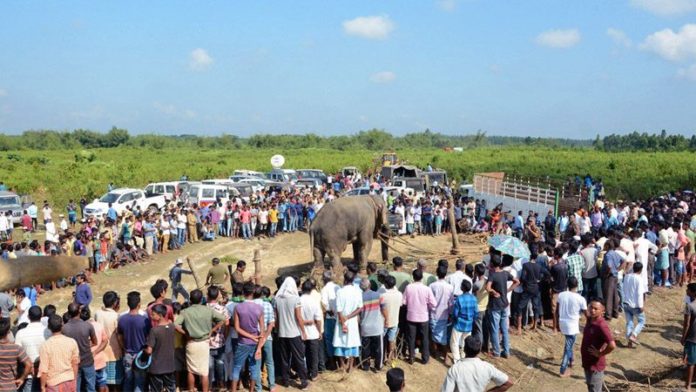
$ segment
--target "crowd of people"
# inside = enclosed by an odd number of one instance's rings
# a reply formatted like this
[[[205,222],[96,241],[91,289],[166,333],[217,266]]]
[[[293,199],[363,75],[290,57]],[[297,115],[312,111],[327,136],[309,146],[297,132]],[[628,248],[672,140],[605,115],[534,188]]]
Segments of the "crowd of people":
[[[491,247],[483,260],[419,260],[411,271],[402,257],[395,257],[388,269],[369,262],[365,272],[352,262],[344,271],[326,272],[320,279],[278,276],[274,290],[245,275],[247,265],[241,260],[233,273],[214,258],[203,289],[186,290],[181,275],[190,274],[179,257],[164,279],[157,280],[150,289],[151,301],[143,306],[140,292],[126,292],[124,307],[118,291],[107,291],[99,301],[91,297],[90,270],[62,282],[51,282],[0,294],[0,390],[46,391],[99,390],[155,391],[192,390],[275,390],[275,385],[305,389],[325,371],[380,370],[391,367],[386,381],[390,390],[401,390],[405,382],[396,359],[427,364],[432,356],[450,366],[441,391],[483,390],[492,381],[501,392],[512,385],[512,380],[478,355],[504,359],[512,355],[510,334],[543,327],[565,336],[564,352],[559,364],[559,377],[570,377],[574,363],[573,350],[584,314],[585,322],[580,346],[581,364],[589,391],[602,391],[606,358],[617,346],[609,326],[623,312],[626,348],[640,345],[640,333],[648,321],[645,314],[651,292],[686,285],[683,344],[689,387],[696,359],[696,292],[696,284],[690,284],[696,269],[696,200],[690,192],[665,195],[640,202],[612,204],[600,196],[587,208],[542,218],[535,213],[511,215],[497,207],[489,211],[482,202],[453,195],[456,226],[461,229],[487,223],[486,233],[511,235],[526,243],[531,255],[517,258]],[[338,196],[331,190],[307,189],[276,193],[260,192],[250,199],[203,207],[173,202],[163,212],[129,211],[119,215],[111,208],[104,217],[77,217],[80,204],[70,202],[57,232],[48,202],[40,212],[48,239],[42,244],[28,239],[37,227],[39,211],[30,207],[21,220],[24,241],[11,241],[17,236],[10,231],[2,245],[2,259],[31,255],[82,255],[91,258],[91,273],[124,265],[220,235],[245,238],[269,236],[306,227],[323,204]],[[435,210],[446,220],[450,189],[446,188],[418,199],[403,193],[382,195],[395,214],[404,213],[403,234],[439,234]],[[43,290],[74,283],[74,298],[64,314],[50,304],[39,307],[36,300]],[[419,207],[418,225],[407,216]],[[232,222],[222,223],[232,210]]]

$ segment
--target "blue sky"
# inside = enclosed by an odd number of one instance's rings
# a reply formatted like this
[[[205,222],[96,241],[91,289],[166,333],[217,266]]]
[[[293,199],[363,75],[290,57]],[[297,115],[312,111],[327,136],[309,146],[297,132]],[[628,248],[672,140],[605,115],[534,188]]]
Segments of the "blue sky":
[[[164,1],[132,2],[56,1],[0,1],[0,131],[13,134],[29,129],[65,129],[86,128],[104,131],[115,125],[135,133],[194,134],[315,133],[329,135],[354,133],[363,129],[382,128],[398,135],[427,128],[449,134],[469,134],[480,129],[496,135],[592,138],[597,134],[666,130],[689,135],[696,133],[696,0],[489,1],[483,0],[259,1]]]

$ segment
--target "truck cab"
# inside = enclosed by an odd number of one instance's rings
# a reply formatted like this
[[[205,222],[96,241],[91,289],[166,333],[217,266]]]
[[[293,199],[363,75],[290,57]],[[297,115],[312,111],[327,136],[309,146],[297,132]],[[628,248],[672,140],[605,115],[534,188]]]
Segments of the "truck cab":
[[[23,211],[23,207],[22,202],[20,196],[13,192],[5,191],[0,191],[0,213],[4,214],[11,210],[13,219],[14,223],[19,223]]]

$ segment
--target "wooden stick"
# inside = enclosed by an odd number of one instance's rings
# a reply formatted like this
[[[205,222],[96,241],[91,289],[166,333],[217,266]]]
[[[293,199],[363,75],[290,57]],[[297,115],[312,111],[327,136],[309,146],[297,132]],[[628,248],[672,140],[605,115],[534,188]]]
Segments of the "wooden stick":
[[[451,193],[447,201],[449,201],[448,216],[452,240],[452,247],[450,251],[451,254],[454,255],[458,254],[459,250],[459,242],[457,234],[457,226],[455,221],[454,206],[454,201]]]
[[[201,289],[200,281],[194,268],[189,257],[187,255],[186,259],[189,267],[192,273],[194,280],[196,284],[197,289]]]
[[[254,252],[253,260],[254,266],[254,278],[255,284],[260,285],[261,283],[261,276],[262,272],[261,267],[261,262],[260,249],[255,249]]]

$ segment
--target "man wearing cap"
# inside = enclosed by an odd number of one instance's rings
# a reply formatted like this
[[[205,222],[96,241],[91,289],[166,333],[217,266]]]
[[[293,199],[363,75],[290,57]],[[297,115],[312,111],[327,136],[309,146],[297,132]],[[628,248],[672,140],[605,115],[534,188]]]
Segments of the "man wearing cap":
[[[189,294],[186,290],[181,283],[182,274],[192,274],[192,271],[183,269],[182,267],[183,261],[181,258],[177,258],[174,265],[170,271],[169,275],[172,285],[172,301],[177,301],[178,294],[181,294],[185,301],[185,302],[189,302]]]

